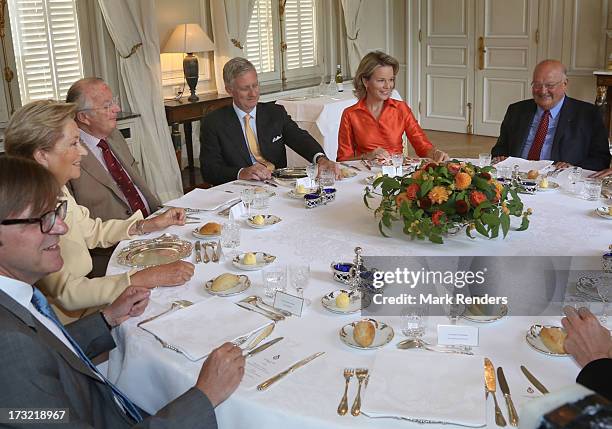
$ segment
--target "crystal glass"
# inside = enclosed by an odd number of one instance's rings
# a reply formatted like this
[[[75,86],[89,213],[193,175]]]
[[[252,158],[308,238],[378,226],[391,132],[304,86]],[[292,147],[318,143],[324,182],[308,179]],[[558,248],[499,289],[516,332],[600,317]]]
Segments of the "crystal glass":
[[[307,265],[291,265],[289,268],[289,275],[291,284],[295,289],[298,294],[298,296],[304,299],[304,305],[310,305],[310,300],[304,298],[304,289],[307,287],[310,275],[310,266],[306,264]]]
[[[596,179],[586,179],[584,182],[582,194],[585,200],[592,201],[598,201],[601,195],[602,184],[600,180]]]
[[[567,186],[567,190],[572,193],[579,194],[582,192],[582,169],[579,167],[572,167],[568,173]]]
[[[403,163],[403,156],[402,152],[397,154],[392,154],[391,157],[392,164],[395,169],[395,173],[398,177],[401,173],[401,171]]]
[[[279,291],[285,292],[287,284],[287,271],[286,266],[273,264],[273,265],[267,267],[262,270],[262,276],[264,288],[264,292],[267,297],[273,298],[276,292]]]
[[[497,177],[503,179],[511,179],[512,177],[512,171],[511,167],[507,166],[500,166],[498,167],[497,168]]]
[[[403,309],[400,315],[400,323],[402,334],[409,338],[415,339],[419,339],[424,336],[428,312],[427,306],[419,305],[410,305]]]
[[[309,179],[309,188],[313,187],[314,180],[316,177],[317,168],[316,164],[312,163],[313,164],[308,164],[306,167],[306,172],[307,176]]]
[[[230,253],[228,256],[233,259],[235,251],[240,245],[240,226],[237,222],[231,221],[223,224],[221,234],[221,243],[222,247],[230,248]]]
[[[255,192],[253,201],[253,205],[252,205],[254,210],[260,211],[268,208],[269,206],[270,193],[266,191],[262,192]]]
[[[242,190],[240,195],[241,197],[242,202],[246,210],[246,213],[244,217],[248,217],[251,216],[251,206],[255,197],[255,190],[252,188],[247,188]]]
[[[479,165],[480,167],[484,167],[490,165],[491,163],[491,154],[489,153],[480,153],[479,156]]]
[[[320,188],[333,187],[335,183],[335,172],[332,170],[320,170],[319,173],[317,180],[318,180]]]
[[[612,297],[612,275],[607,282],[603,281],[597,284],[597,292],[603,304],[602,312],[599,318],[602,325],[607,324],[609,308],[610,300]]]

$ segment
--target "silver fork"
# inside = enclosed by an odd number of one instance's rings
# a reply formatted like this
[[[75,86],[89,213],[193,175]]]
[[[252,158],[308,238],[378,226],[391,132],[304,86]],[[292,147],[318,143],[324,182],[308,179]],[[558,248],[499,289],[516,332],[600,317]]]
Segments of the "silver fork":
[[[351,409],[351,413],[353,416],[357,416],[361,413],[360,407],[361,409],[361,389],[364,381],[368,376],[368,369],[364,368],[358,368],[355,372],[357,378],[359,382],[358,391],[355,400]]]
[[[342,416],[348,412],[348,389],[350,380],[354,374],[354,369],[350,368],[345,368],[343,373],[345,380],[345,386],[343,395],[337,410],[337,413]]]
[[[212,251],[212,262],[217,263],[219,262],[219,253],[218,248],[215,247],[220,245],[219,244],[213,243],[209,243],[210,246]]]
[[[202,247],[203,255],[203,261],[204,263],[208,263],[210,262],[210,258],[208,254],[207,249],[209,245],[209,243],[204,243]]]

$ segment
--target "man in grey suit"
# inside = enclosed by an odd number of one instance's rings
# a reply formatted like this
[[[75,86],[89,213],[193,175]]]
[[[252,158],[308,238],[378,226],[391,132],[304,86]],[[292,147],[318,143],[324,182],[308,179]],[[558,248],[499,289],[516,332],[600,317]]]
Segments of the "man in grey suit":
[[[69,181],[67,185],[77,203],[89,209],[92,218],[99,218],[105,221],[111,219],[126,219],[139,209],[143,212],[144,218],[162,206],[157,196],[149,188],[137,169],[137,162],[133,157],[124,138],[116,128],[117,116],[121,109],[107,84],[102,79],[93,77],[79,80],[72,85],[68,92],[66,101],[77,104],[77,112],[75,120],[80,130],[80,137],[88,152],[81,160],[81,176],[77,179]],[[105,276],[107,263],[115,247],[93,249],[91,252],[93,263],[92,277]],[[138,194],[132,198],[128,197],[132,188]]]
[[[41,293],[31,285],[44,276],[61,268],[63,262],[58,244],[59,236],[66,233],[67,227],[63,220],[66,213],[64,204],[57,204],[60,189],[52,175],[44,167],[25,159],[2,157],[0,161],[0,343],[2,347],[0,358],[0,406],[8,410],[24,408],[67,409],[68,427],[89,428],[217,428],[214,408],[226,399],[237,387],[244,373],[244,358],[240,349],[228,343],[213,351],[203,365],[195,386],[151,416],[146,415],[104,377],[89,360],[115,346],[110,330],[129,317],[142,314],[148,302],[149,291],[143,288],[128,288],[109,306],[99,313],[95,313],[63,328]],[[2,412],[0,423],[1,427],[17,427],[35,422],[14,420]],[[52,424],[52,419],[35,423]]]

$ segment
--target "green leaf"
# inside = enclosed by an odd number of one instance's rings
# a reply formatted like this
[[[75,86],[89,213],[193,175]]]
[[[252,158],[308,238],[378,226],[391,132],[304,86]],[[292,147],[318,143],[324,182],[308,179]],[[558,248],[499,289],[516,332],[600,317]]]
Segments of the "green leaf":
[[[500,217],[502,230],[504,239],[506,237],[510,227],[510,218],[508,214],[504,213],[502,213]]]
[[[500,227],[499,223],[490,227],[491,234],[490,238],[497,238],[499,234],[499,227]]]
[[[480,220],[476,219],[475,221],[475,225],[477,232],[486,237],[490,237],[489,236],[486,229],[483,224]]]
[[[382,221],[383,220],[379,221],[379,232],[385,237],[389,238],[389,237],[383,230],[383,225]]]
[[[431,181],[425,181],[421,186],[419,193],[419,195],[421,198],[426,196],[433,187],[433,182]]]
[[[441,236],[439,234],[435,234],[433,233],[429,235],[429,240],[434,243],[439,244],[443,244],[443,240]]]
[[[491,213],[483,213],[481,217],[482,222],[486,224],[491,227],[497,226],[497,228],[500,224],[500,221],[498,217]]]
[[[530,222],[528,216],[523,216],[522,222],[519,228],[517,228],[517,231],[523,231],[527,229],[529,225]]]

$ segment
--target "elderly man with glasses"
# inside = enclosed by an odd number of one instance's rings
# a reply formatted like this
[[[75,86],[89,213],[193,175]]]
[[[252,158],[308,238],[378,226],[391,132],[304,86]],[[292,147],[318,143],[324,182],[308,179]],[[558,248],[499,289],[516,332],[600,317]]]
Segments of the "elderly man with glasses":
[[[539,63],[534,70],[531,86],[533,99],[525,100],[510,105],[501,126],[500,135],[491,152],[495,163],[510,156],[533,160],[553,160],[559,168],[575,166],[598,171],[610,167],[610,154],[608,144],[608,134],[599,113],[594,105],[565,96],[568,83],[565,66],[557,60],[546,60]]]
[[[68,91],[66,101],[78,104],[75,120],[80,130],[80,137],[88,152],[81,160],[82,175],[77,179],[70,180],[67,185],[78,204],[88,208],[92,217],[104,220],[115,219],[127,219],[140,208],[144,217],[158,209],[161,204],[155,193],[150,190],[145,181],[140,175],[136,167],[137,163],[130,152],[126,142],[122,135],[117,129],[117,115],[121,109],[109,86],[100,78],[85,78],[74,83]],[[93,276],[103,276],[114,247],[107,249],[96,248],[91,251],[94,268],[92,272]]]

